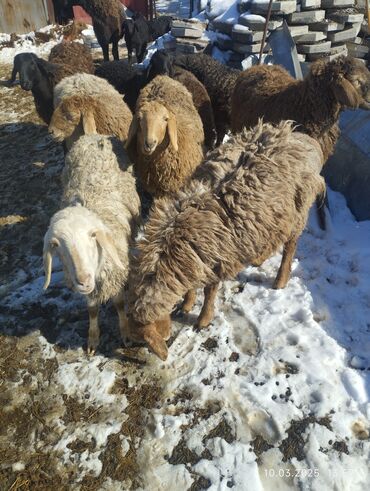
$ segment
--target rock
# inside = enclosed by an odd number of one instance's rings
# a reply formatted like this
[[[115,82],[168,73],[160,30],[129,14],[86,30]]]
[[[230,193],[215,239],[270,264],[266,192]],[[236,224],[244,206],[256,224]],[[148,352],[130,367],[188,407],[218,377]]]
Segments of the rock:
[[[310,30],[313,31],[320,31],[327,32],[338,31],[344,29],[345,25],[344,23],[340,23],[326,19],[323,20],[323,21],[315,23],[310,25]]]
[[[312,31],[305,34],[298,36],[297,36],[295,40],[296,44],[313,44],[323,40],[327,38],[326,34],[322,32],[316,31]]]
[[[263,35],[263,31],[253,31],[245,26],[239,24],[233,25],[232,34],[232,40],[238,43],[242,43],[251,44],[262,40]]]
[[[282,1],[272,1],[272,8],[271,13],[274,15],[279,14],[277,15],[282,15],[289,14],[296,11],[296,0],[284,0]],[[263,14],[267,13],[269,6],[269,2],[270,1],[266,0],[266,2],[260,3],[261,2],[256,3],[252,3],[250,10],[253,14]]]
[[[325,18],[325,10],[311,10],[313,11],[296,12],[289,15],[288,16],[288,24],[310,24],[315,23],[321,21]]]
[[[331,32],[327,33],[327,38],[334,43],[342,42],[351,40],[357,36],[360,26],[355,25],[353,26],[345,29],[341,31],[335,32]]]
[[[302,10],[309,10],[320,9],[320,8],[322,4],[322,0],[301,0],[301,6]]]
[[[329,51],[331,46],[331,42],[329,41],[324,41],[324,42],[316,44],[302,44],[297,46],[297,49],[298,53],[306,54],[317,53],[325,53]]]

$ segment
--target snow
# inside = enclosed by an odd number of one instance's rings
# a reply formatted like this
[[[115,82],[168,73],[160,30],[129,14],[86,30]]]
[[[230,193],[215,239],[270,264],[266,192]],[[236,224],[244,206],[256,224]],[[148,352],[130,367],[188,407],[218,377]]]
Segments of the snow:
[[[226,10],[220,15],[213,19],[215,21],[220,22],[224,22],[232,24],[236,24],[238,21],[240,15],[238,10],[237,7],[237,3],[232,3],[227,10]]]
[[[206,10],[206,17],[212,20],[220,16],[226,12],[230,8],[236,11],[237,7],[237,3],[233,0],[208,0]]]

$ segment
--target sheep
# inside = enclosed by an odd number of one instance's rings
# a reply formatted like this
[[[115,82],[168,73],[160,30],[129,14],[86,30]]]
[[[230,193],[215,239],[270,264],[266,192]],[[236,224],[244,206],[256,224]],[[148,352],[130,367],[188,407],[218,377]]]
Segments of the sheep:
[[[144,190],[151,194],[154,198],[177,191],[200,163],[203,157],[203,150],[204,134],[201,120],[194,106],[191,94],[182,84],[165,76],[158,76],[142,90],[136,105],[136,110],[130,127],[126,145],[130,155],[135,164],[135,172]]]
[[[55,109],[49,127],[49,131],[57,141],[65,141],[68,150],[72,145],[82,134],[91,134],[96,133],[115,136],[123,142],[127,139],[132,117],[131,111],[122,99],[121,95],[105,80],[90,74],[77,74],[62,80],[54,89],[54,101]]]
[[[207,150],[212,149],[215,144],[217,136],[215,125],[215,121],[211,101],[207,91],[202,83],[190,72],[173,64],[173,58],[170,54],[163,50],[158,50],[152,56],[148,67],[147,74],[148,83],[157,75],[167,75],[183,84],[189,91],[192,95],[194,104],[201,118],[203,125],[205,140],[205,145]]]
[[[95,69],[90,49],[82,44],[77,42],[60,42],[51,49],[48,60],[52,63],[74,66],[78,68],[78,72],[94,74]]]
[[[333,152],[339,135],[338,123],[340,112],[346,108],[355,109],[359,107],[366,109],[370,109],[370,73],[360,61],[347,57],[341,57],[329,62],[320,60],[313,64],[306,78],[302,81],[295,80],[283,67],[265,65],[255,66],[243,72],[239,77],[236,83],[232,98],[231,123],[233,132],[238,132],[244,127],[251,127],[255,125],[259,117],[263,116],[265,121],[276,123],[285,119],[291,119],[299,124],[297,129],[306,133],[319,141],[321,145],[325,162]],[[322,196],[318,197],[317,205],[319,224],[322,229],[326,229],[326,222]]]
[[[147,21],[143,15],[139,13],[133,15],[132,20],[128,20],[124,21],[123,25],[129,63],[132,63],[132,54],[135,50],[137,62],[140,63],[143,61],[147,45],[159,37],[170,31],[172,20],[172,16],[160,16],[156,19]]]
[[[325,160],[332,154],[339,134],[338,123],[340,112],[346,108],[355,109],[359,107],[370,110],[370,72],[360,61],[347,57],[340,57],[329,62],[319,60],[312,64],[310,71],[304,80],[296,80],[281,66],[263,65],[255,66],[241,73],[236,83],[232,98],[231,123],[233,132],[238,132],[244,127],[253,127],[262,115],[266,122],[277,123],[288,118],[298,123],[297,129],[320,141]]]
[[[123,289],[128,277],[129,247],[136,230],[140,215],[140,202],[137,193],[131,164],[119,140],[112,137],[97,135],[84,135],[77,141],[67,155],[62,177],[63,191],[61,209],[53,215],[44,238],[43,258],[45,274],[44,290],[50,285],[52,266],[52,258],[56,254],[61,261],[67,286],[84,296],[87,301],[89,317],[89,325],[87,349],[89,354],[95,353],[99,343],[98,311],[100,305],[112,299],[118,312],[120,331],[124,341],[126,336],[126,327],[123,299]]]
[[[194,288],[204,287],[205,297],[203,306],[196,325],[201,328],[208,326],[214,316],[214,302],[219,282],[233,278],[246,264],[260,264],[283,246],[282,260],[273,288],[284,288],[289,278],[297,241],[305,226],[310,208],[317,194],[325,189],[325,183],[319,172],[323,159],[322,151],[316,141],[308,136],[294,132],[291,122],[285,120],[276,127],[260,122],[253,128],[231,137],[230,141],[221,147],[218,158],[213,163],[216,169],[218,163],[224,164],[224,153],[231,159],[230,168],[215,186],[196,180],[192,182],[174,197],[169,196],[156,201],[144,230],[144,236],[137,244],[138,253],[131,268],[129,284],[128,317],[128,332],[131,339],[145,342],[163,361],[167,356],[167,347],[165,341],[170,335],[170,313],[176,303],[186,294],[183,310],[189,311],[195,299]]]
[[[175,58],[175,64],[193,73],[205,87],[208,93],[213,106],[217,135],[217,140],[216,145],[220,145],[224,137],[230,128],[231,97],[236,80],[241,71],[234,69],[230,69],[207,54],[196,54],[180,55]]]
[[[70,0],[67,5],[67,7],[74,5],[81,6],[92,18],[94,32],[103,52],[104,61],[109,61],[109,44],[112,44],[112,53],[114,60],[119,60],[118,43],[123,35],[122,25],[126,15],[123,6],[119,0]]]
[[[114,86],[117,91],[124,95],[124,99],[132,111],[134,112],[136,103],[141,89],[147,84],[147,77],[145,72],[135,66],[130,65],[125,61],[120,60],[118,61],[104,62],[95,70],[95,75],[105,79],[112,85]]]

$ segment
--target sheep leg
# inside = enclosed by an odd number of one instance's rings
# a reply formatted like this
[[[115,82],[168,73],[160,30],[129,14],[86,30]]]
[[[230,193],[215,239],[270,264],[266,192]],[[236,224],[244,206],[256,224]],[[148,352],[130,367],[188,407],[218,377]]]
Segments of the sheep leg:
[[[112,49],[112,53],[114,60],[119,60],[118,44],[118,40],[114,41],[113,40]]]
[[[192,309],[194,305],[196,298],[196,290],[194,289],[190,289],[186,294],[181,308],[182,312],[187,313],[189,313]]]
[[[292,261],[296,250],[297,242],[297,238],[295,237],[287,241],[284,246],[283,254],[281,264],[277,275],[273,285],[273,289],[281,289],[285,287],[290,277]]]
[[[128,323],[124,307],[124,302],[123,295],[121,294],[114,298],[113,301],[114,304],[119,318],[119,326],[121,338],[123,342],[124,345],[126,345],[128,340],[129,340],[129,336]]]
[[[98,319],[99,305],[95,304],[88,304],[89,322],[89,329],[88,334],[87,351],[88,355],[94,355],[99,344],[99,339],[100,333],[98,323]]]
[[[324,195],[326,196],[319,195],[316,199],[316,204],[318,220],[320,228],[325,231],[326,229],[326,218],[325,209],[328,205],[328,201],[327,194]]]
[[[217,294],[219,283],[209,285],[204,288],[204,297],[205,295],[203,306],[200,314],[197,320],[196,327],[200,328],[204,328],[208,326],[214,317],[214,306],[215,298]]]

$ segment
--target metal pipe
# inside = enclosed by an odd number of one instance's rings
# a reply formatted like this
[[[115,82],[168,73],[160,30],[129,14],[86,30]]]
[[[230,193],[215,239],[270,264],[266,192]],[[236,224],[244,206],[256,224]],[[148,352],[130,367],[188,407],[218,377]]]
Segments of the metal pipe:
[[[266,19],[266,21],[263,33],[263,37],[261,43],[261,47],[259,55],[258,65],[261,65],[262,63],[262,57],[266,39],[268,27],[268,24],[270,19],[272,7],[273,0],[270,0],[269,3]]]

